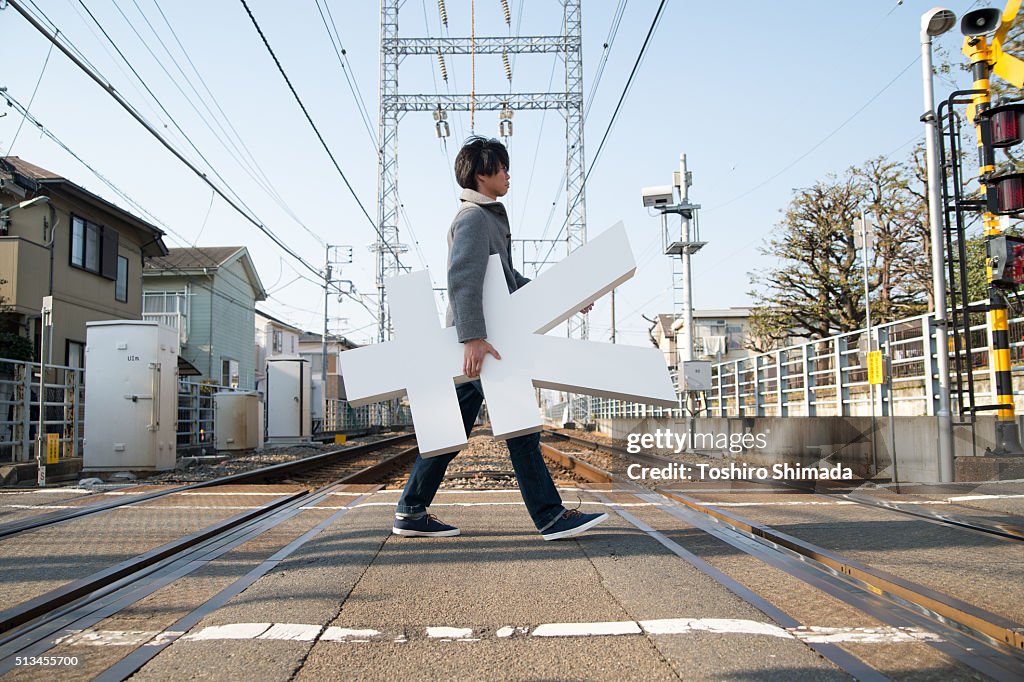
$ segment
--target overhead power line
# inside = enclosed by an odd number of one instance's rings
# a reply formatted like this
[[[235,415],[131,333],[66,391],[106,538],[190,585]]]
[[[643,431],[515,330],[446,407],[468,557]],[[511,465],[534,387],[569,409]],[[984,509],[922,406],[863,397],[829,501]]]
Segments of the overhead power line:
[[[259,24],[245,0],[240,1],[273,61],[307,120],[348,190],[373,229],[395,257],[399,261],[399,255],[385,239],[379,228],[362,203],[334,155],[331,151],[308,111],[291,82],[288,76],[269,43]]]
[[[56,33],[52,33],[34,16],[25,8],[20,0],[8,0],[8,4],[21,14],[26,20],[52,43],[95,82],[99,85],[131,116],[165,147],[169,151],[200,178],[230,206],[269,238],[281,249],[318,277],[322,277],[320,270],[304,259],[284,242],[271,230],[254,216],[245,210],[191,161],[179,151],[157,130],[108,82],[93,68],[88,65],[59,40]]]
[[[572,201],[570,208],[562,225],[546,255],[542,260],[546,263],[554,248],[555,244],[564,232],[568,223],[571,210],[579,201],[589,178],[600,157],[602,151],[624,102],[631,88],[633,81],[644,58],[652,38],[660,22],[667,0],[661,0],[618,101],[605,130],[596,152],[586,173],[580,187]]]

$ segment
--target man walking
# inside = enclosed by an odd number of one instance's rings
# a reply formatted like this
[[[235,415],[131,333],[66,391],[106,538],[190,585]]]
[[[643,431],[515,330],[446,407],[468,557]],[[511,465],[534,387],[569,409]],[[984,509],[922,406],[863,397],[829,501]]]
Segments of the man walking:
[[[488,362],[501,361],[500,352],[488,343],[482,303],[484,278],[490,254],[500,255],[506,281],[510,294],[530,281],[512,268],[510,227],[505,206],[496,200],[508,192],[510,180],[508,151],[498,140],[474,136],[467,140],[455,159],[456,178],[462,189],[460,206],[448,233],[448,275],[449,306],[446,324],[456,326],[459,341],[464,344],[464,375],[477,378],[488,355],[492,357]],[[539,433],[509,438],[506,442],[524,503],[533,521],[545,540],[555,540],[575,536],[606,520],[607,513],[590,514],[565,509],[541,454]],[[457,452],[428,458],[417,456],[412,472],[396,509],[393,533],[405,536],[443,537],[460,535],[460,529],[443,523],[427,511],[442,481],[448,465]],[[484,397],[480,380],[473,380],[456,388],[467,437],[479,413]],[[592,305],[580,312],[588,312]]]

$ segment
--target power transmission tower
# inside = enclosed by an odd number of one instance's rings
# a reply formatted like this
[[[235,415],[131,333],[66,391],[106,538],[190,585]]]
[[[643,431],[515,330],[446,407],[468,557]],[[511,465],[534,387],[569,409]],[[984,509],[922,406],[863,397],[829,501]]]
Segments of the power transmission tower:
[[[383,342],[390,336],[390,322],[386,304],[384,281],[404,271],[398,256],[408,248],[400,243],[397,220],[400,207],[397,188],[398,126],[401,115],[407,112],[435,113],[435,120],[441,120],[450,111],[485,111],[560,110],[566,118],[566,183],[567,197],[566,242],[568,253],[580,247],[587,240],[584,183],[583,88],[581,19],[581,0],[562,0],[565,33],[561,35],[492,37],[398,38],[399,0],[381,0],[381,29],[378,212],[380,235],[374,249],[377,255],[378,319],[378,339]],[[539,93],[401,94],[398,90],[400,62],[407,56],[422,56],[443,60],[444,55],[503,54],[552,53],[562,58],[565,66],[565,91]],[[584,340],[588,334],[585,316],[577,315],[569,320],[569,335]]]

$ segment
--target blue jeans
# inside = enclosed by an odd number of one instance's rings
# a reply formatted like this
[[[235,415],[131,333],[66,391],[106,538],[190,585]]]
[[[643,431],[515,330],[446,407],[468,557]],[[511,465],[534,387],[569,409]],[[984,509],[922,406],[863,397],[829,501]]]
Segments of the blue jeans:
[[[540,433],[534,433],[508,439],[506,443],[523,500],[532,519],[539,531],[543,531],[561,517],[565,510],[540,451]],[[396,513],[412,515],[423,514],[432,501],[443,479],[448,465],[458,452],[426,458],[417,455],[412,472],[396,509]],[[457,385],[456,389],[467,438],[480,411],[484,397],[479,380]]]

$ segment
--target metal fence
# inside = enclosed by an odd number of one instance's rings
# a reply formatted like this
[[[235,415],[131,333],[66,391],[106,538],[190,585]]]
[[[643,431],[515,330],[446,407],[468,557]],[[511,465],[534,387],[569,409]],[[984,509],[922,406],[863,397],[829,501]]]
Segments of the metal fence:
[[[177,437],[176,441],[179,454],[197,451],[213,446],[215,441],[214,418],[214,395],[219,392],[237,390],[231,387],[208,383],[197,382],[189,379],[179,379],[178,400]]]
[[[863,329],[820,340],[816,340],[712,366],[712,388],[706,396],[707,412],[712,416],[866,416],[871,414],[873,402],[881,415],[914,416],[934,416],[938,406],[938,349],[933,315],[929,314],[873,327],[870,332],[870,349],[883,351],[892,366],[886,382],[873,391],[867,377],[868,331]],[[970,331],[973,349],[968,359],[962,332],[956,332],[960,342],[959,356],[965,374],[970,371],[975,385],[975,399],[978,404],[994,402],[995,370],[988,353],[993,334],[984,313],[972,316]],[[1022,362],[1024,318],[1011,320],[1012,356],[1015,360],[1014,375],[1024,372]],[[951,331],[947,350],[952,375],[957,355],[955,334]],[[1015,401],[1020,411],[1024,393],[1015,389]],[[958,410],[956,390],[951,408]],[[950,385],[955,389],[956,379],[954,374]]]
[[[712,389],[698,397],[698,413],[709,416],[870,416],[873,407],[880,416],[934,416],[938,406],[938,349],[933,315],[928,314],[872,327],[870,349],[883,351],[892,365],[887,381],[872,391],[867,376],[868,331],[863,329],[718,364],[712,364]],[[958,412],[955,364],[958,354],[963,370],[961,380],[966,405],[967,374],[973,379],[976,406],[994,403],[995,371],[990,352],[993,334],[985,312],[971,313],[969,330],[972,349],[968,357],[963,331],[948,332],[953,412]],[[661,417],[680,418],[685,414],[680,408],[667,408],[609,399],[578,397],[547,407],[544,418],[553,423],[569,420],[592,419]],[[1012,370],[1016,413],[1024,413],[1024,317],[1014,317],[1009,322]]]
[[[411,412],[408,406],[391,401],[372,404],[359,407],[352,407],[346,400],[328,399],[326,403],[326,417],[323,424],[323,432],[343,432],[367,430],[373,428],[401,428],[411,426],[412,422]]]
[[[0,462],[9,463],[34,461],[36,454],[36,440],[39,433],[40,402],[39,395],[40,364],[0,358]],[[47,365],[42,404],[43,416],[42,429],[43,435],[58,434],[58,458],[81,457],[84,435],[84,378],[82,369]]]

